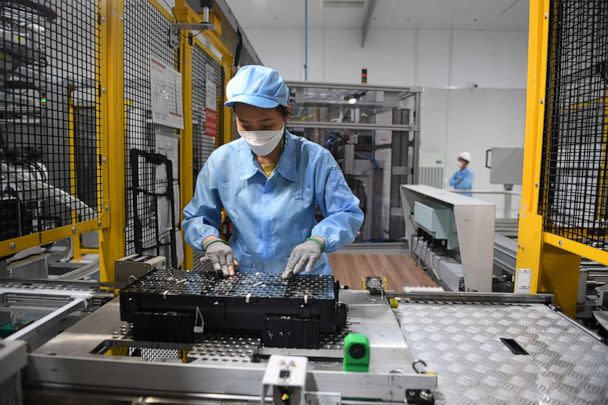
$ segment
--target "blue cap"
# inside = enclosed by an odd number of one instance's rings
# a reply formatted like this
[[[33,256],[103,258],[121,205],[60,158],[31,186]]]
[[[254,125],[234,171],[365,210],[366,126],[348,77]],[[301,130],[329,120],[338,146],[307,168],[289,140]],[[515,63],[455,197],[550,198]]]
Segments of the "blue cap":
[[[274,108],[280,105],[287,106],[289,98],[289,90],[280,74],[275,70],[264,66],[256,65],[248,65],[240,68],[236,74],[228,83],[226,89],[227,100],[224,105],[231,107],[236,103],[243,103],[262,108]]]

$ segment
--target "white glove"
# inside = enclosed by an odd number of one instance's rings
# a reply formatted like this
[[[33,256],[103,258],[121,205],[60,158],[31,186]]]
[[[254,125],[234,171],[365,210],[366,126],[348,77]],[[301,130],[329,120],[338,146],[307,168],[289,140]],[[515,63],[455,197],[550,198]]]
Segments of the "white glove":
[[[308,239],[305,242],[294,247],[291,253],[286,267],[282,275],[282,279],[287,279],[293,274],[297,274],[303,271],[308,272],[312,271],[314,265],[319,258],[323,250],[324,243],[315,238],[315,240]]]
[[[234,259],[232,249],[229,245],[225,244],[222,240],[218,238],[206,243],[204,260],[209,260],[212,264],[215,271],[216,272],[225,276],[234,275],[235,273],[234,269],[236,262]]]

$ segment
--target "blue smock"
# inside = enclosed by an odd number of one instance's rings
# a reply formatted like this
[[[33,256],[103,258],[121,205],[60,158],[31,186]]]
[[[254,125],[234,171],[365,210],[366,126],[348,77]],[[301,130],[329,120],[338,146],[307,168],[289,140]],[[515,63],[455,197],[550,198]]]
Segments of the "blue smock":
[[[338,165],[329,152],[319,145],[285,131],[285,145],[277,165],[270,177],[266,176],[249,146],[242,138],[222,146],[213,152],[199,174],[193,199],[185,208],[183,226],[186,242],[201,251],[203,239],[212,235],[219,236],[222,208],[226,210],[232,224],[232,236],[228,242],[239,265],[237,270],[243,272],[254,272],[279,273],[283,272],[293,248],[311,236],[321,236],[326,242],[326,248],[312,270],[312,274],[333,274],[326,255],[353,241],[364,220],[359,201],[350,190]],[[315,216],[317,206],[325,219],[317,223]]]
[[[470,168],[466,167],[465,169],[461,169],[455,172],[449,181],[449,185],[458,190],[472,190],[474,176],[473,172]],[[461,193],[467,196],[472,197],[472,193]]]

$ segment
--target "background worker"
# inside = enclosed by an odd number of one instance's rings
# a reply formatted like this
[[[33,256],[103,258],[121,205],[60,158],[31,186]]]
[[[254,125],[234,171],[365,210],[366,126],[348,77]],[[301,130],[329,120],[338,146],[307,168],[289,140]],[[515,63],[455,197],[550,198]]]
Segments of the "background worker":
[[[459,154],[457,159],[460,165],[459,169],[453,175],[449,181],[449,185],[456,190],[472,190],[473,187],[474,175],[473,171],[469,167],[471,160],[471,154],[468,152],[463,152]],[[472,193],[465,192],[460,194],[470,197],[472,197]]]
[[[242,272],[282,273],[284,278],[303,271],[318,274],[332,274],[326,254],[352,242],[363,222],[363,214],[359,206],[359,201],[351,192],[338,165],[329,152],[321,146],[289,133],[284,127],[291,111],[288,105],[289,91],[283,79],[275,70],[262,66],[243,66],[226,86],[227,106],[233,107],[236,117],[236,126],[241,138],[222,146],[213,152],[199,174],[193,199],[185,208],[183,226],[186,242],[205,253],[205,258],[211,261],[215,270],[226,275],[234,274],[235,268]],[[233,227],[232,238],[225,244],[219,236],[222,209],[226,210]],[[317,223],[314,215],[318,206],[325,219]]]

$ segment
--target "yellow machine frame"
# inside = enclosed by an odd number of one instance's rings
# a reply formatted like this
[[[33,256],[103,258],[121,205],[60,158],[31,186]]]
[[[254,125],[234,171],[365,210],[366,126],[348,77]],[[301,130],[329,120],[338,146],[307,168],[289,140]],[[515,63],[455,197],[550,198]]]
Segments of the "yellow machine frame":
[[[72,215],[72,223],[64,226],[11,239],[0,241],[0,257],[8,256],[28,248],[68,238],[72,238],[76,241],[78,235],[84,233],[107,228],[110,224],[110,219],[108,203],[110,194],[107,187],[108,181],[108,163],[107,159],[110,146],[104,125],[107,125],[107,95],[104,91],[97,95],[97,100],[100,104],[102,118],[96,135],[101,141],[101,167],[97,170],[101,171],[102,190],[100,198],[101,206],[98,217],[85,221],[78,221],[76,215]],[[97,46],[101,46],[100,52],[101,56],[100,64],[96,73],[102,84],[107,80],[107,56],[104,42],[107,35],[105,28],[104,19],[107,13],[105,1],[99,0],[97,4],[101,17],[100,35]],[[74,160],[74,151],[73,126],[74,122],[71,92],[68,88],[69,98],[68,137],[70,168],[70,193],[75,193],[74,175],[75,171]],[[79,247],[79,239],[76,243]],[[83,252],[79,251],[78,256]]]
[[[221,65],[224,72],[225,81],[229,80],[232,76],[233,55],[230,51],[222,42],[219,35],[221,27],[217,18],[212,14],[209,18],[216,28],[200,32],[212,46],[219,51],[222,57],[221,59],[196,37],[190,38],[186,35],[181,36],[180,43],[180,50],[183,86],[184,112],[184,130],[182,131],[180,153],[180,200],[183,208],[192,199],[194,182],[192,174],[193,163],[192,102],[192,46],[198,47],[214,59]],[[187,5],[185,0],[176,0],[173,12],[179,22],[195,24],[202,20],[202,16],[196,13]],[[223,100],[218,108],[223,108],[224,126],[224,133],[216,138],[218,143],[222,144],[230,141],[231,132],[232,110],[223,106]],[[193,269],[193,249],[185,243],[184,268]],[[183,220],[183,210],[180,215],[180,220]]]
[[[516,277],[516,286],[518,273],[523,269],[531,272],[530,293],[550,292],[555,294],[557,303],[569,316],[575,316],[576,312],[579,281],[580,258],[583,257],[608,266],[608,252],[547,232],[543,232],[543,219],[539,213],[539,204],[542,200],[540,193],[542,159],[543,155],[543,136],[546,87],[550,0],[530,0],[529,27],[527,97],[526,106],[526,119],[521,207],[519,217],[519,231],[517,248]]]
[[[101,86],[101,91],[98,97],[100,108],[98,137],[101,141],[101,166],[102,192],[99,199],[100,213],[98,218],[80,222],[73,216],[72,224],[49,230],[3,241],[0,241],[0,257],[11,255],[27,248],[68,238],[73,240],[74,258],[79,260],[85,253],[100,253],[100,281],[114,281],[114,262],[125,255],[125,232],[126,224],[125,201],[125,150],[126,102],[124,98],[124,0],[97,0],[100,18],[98,42],[100,61],[97,73]],[[222,23],[212,12],[210,17],[215,29],[201,32],[209,44],[219,52],[221,58],[196,38],[190,39],[188,35],[181,35],[180,50],[184,120],[185,125],[180,135],[180,199],[182,208],[191,200],[193,192],[192,157],[192,46],[198,46],[222,66],[225,82],[232,77],[234,56],[221,39]],[[197,23],[203,19],[187,5],[185,0],[176,0],[174,9],[170,12],[158,0],[147,0],[170,21]],[[217,139],[219,145],[231,140],[232,116],[231,109],[223,107],[224,131]],[[80,246],[80,234],[99,230],[99,249],[91,249]],[[193,264],[193,250],[186,246],[184,268],[191,269]],[[68,133],[70,149],[73,154],[73,114],[69,114]],[[75,193],[75,184],[71,184],[71,192]],[[75,167],[72,163],[70,169],[74,175]]]

